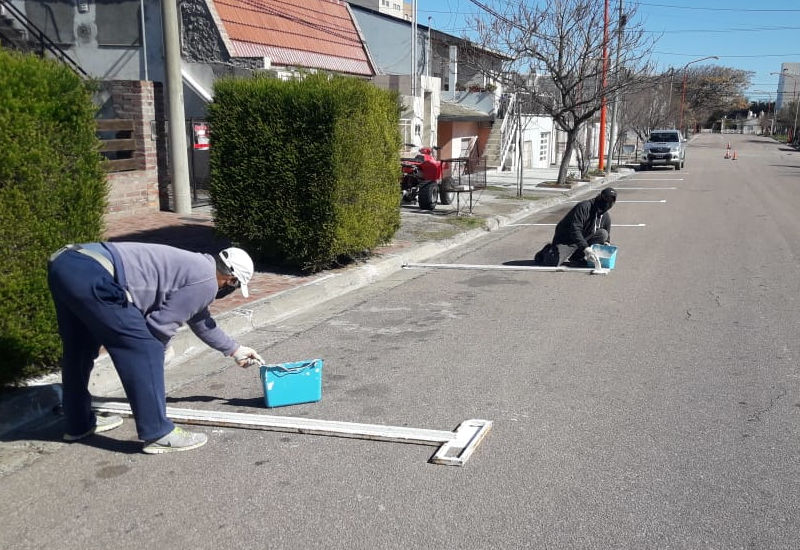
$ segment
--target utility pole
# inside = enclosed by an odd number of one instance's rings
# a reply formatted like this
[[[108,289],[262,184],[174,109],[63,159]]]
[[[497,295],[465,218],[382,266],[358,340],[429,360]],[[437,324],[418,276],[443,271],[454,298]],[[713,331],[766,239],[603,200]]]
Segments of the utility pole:
[[[670,67],[670,81],[669,86],[668,101],[666,113],[667,123],[671,118],[673,127],[675,127],[675,118],[671,116],[671,107],[673,88],[673,79],[675,71],[673,67]]]
[[[170,165],[175,203],[175,211],[180,214],[191,214],[191,194],[188,169],[188,161],[185,120],[180,48],[179,42],[177,0],[162,0],[162,17],[166,67],[165,76],[168,101],[168,117],[169,153]]]
[[[411,40],[411,76],[412,80],[411,85],[411,94],[413,98],[416,98],[417,84],[417,0],[412,0],[412,20],[411,31],[412,35]]]
[[[615,73],[615,81],[616,85],[611,106],[611,124],[609,136],[609,141],[607,167],[608,173],[610,173],[613,159],[613,153],[616,136],[616,125],[617,109],[619,101],[620,60],[620,53],[622,42],[622,35],[626,21],[623,14],[623,0],[619,0],[618,26],[617,31],[617,46],[615,56],[616,58],[614,67]]]
[[[522,198],[523,194],[523,159],[523,141],[521,121],[521,104],[520,97],[518,97],[516,102],[517,134],[517,142],[516,146],[517,150],[518,172],[517,193],[517,198]]]
[[[599,131],[599,137],[598,170],[603,171],[604,168],[606,125],[606,115],[607,111],[606,100],[607,72],[608,72],[608,38],[609,16],[609,0],[605,0],[604,15],[603,55],[602,60],[601,99],[600,126]]]
[[[430,78],[431,58],[432,54],[431,33],[431,25],[432,17],[429,16],[428,19],[427,40],[426,57],[426,76]]]

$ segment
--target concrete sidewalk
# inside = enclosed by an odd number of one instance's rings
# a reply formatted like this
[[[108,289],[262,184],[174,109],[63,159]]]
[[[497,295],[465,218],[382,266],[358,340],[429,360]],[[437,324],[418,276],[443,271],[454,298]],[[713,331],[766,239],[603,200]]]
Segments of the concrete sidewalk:
[[[237,292],[211,304],[210,309],[219,325],[234,338],[259,326],[275,323],[312,308],[326,301],[370,284],[402,268],[405,263],[423,262],[443,252],[471,241],[499,228],[557,205],[634,173],[624,167],[619,173],[579,184],[568,190],[536,187],[539,183],[556,179],[557,169],[526,170],[523,179],[524,199],[516,198],[516,174],[507,172],[487,176],[487,189],[475,191],[472,196],[472,213],[468,212],[470,198],[463,193],[459,201],[460,208],[439,205],[433,212],[420,210],[415,204],[402,206],[401,227],[392,242],[375,250],[368,260],[310,275],[283,270],[273,266],[259,265],[249,285],[250,297],[246,299]],[[161,212],[130,218],[113,219],[108,222],[106,238],[112,241],[135,241],[167,244],[191,250],[214,253],[230,243],[215,232],[210,207],[195,208],[190,216]],[[0,435],[30,423],[53,410],[61,401],[60,375],[52,375],[30,382],[27,387],[8,391],[0,395]],[[122,396],[121,385],[108,355],[100,354],[91,377],[90,390],[94,396]],[[165,371],[169,381],[171,369],[208,348],[183,326],[172,342],[176,355]]]

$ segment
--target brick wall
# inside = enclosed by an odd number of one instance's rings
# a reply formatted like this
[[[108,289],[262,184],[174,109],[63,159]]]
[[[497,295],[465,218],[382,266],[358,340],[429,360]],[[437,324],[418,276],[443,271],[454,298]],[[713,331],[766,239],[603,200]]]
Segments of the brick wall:
[[[166,143],[163,137],[164,113],[163,89],[161,83],[146,81],[107,81],[102,84],[102,89],[109,94],[113,113],[110,118],[130,119],[135,122],[132,137],[137,145],[132,157],[136,160],[137,170],[108,173],[109,195],[106,217],[119,217],[160,211],[162,200],[160,191],[168,177],[166,170]]]

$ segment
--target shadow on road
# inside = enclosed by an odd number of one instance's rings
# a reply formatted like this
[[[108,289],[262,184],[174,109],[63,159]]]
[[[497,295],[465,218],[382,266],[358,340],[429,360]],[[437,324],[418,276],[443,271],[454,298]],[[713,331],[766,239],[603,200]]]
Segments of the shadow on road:
[[[533,259],[530,259],[526,260],[510,260],[502,263],[502,265],[517,266],[533,266],[535,265]]]
[[[183,403],[214,402],[233,407],[242,407],[264,409],[265,405],[263,397],[251,398],[235,398],[227,399],[213,396],[203,395],[193,395],[195,396],[172,397],[166,397],[167,404]]]

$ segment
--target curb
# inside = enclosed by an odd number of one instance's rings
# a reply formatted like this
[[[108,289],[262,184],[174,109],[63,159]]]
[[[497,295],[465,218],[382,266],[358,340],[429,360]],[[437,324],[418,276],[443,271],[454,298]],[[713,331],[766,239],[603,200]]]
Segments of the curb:
[[[571,198],[602,187],[635,172],[618,172],[592,182],[587,182],[557,196],[539,200],[532,204],[527,204],[511,215],[488,217],[484,228],[472,229],[441,241],[424,243],[406,251],[371,260],[366,263],[275,294],[256,301],[243,308],[228,311],[215,316],[217,324],[234,338],[262,325],[273,324],[306,311],[324,302],[364,287],[397,272],[405,263],[420,263],[537,213],[558,205]],[[0,400],[0,436],[50,413],[61,401],[60,374],[55,374],[43,378],[11,398]],[[96,360],[89,383],[89,391],[96,397],[123,396],[119,378],[108,355],[103,355]],[[205,351],[207,347],[184,325],[177,332],[171,343],[175,351],[175,359],[164,368],[167,375],[171,368]]]

